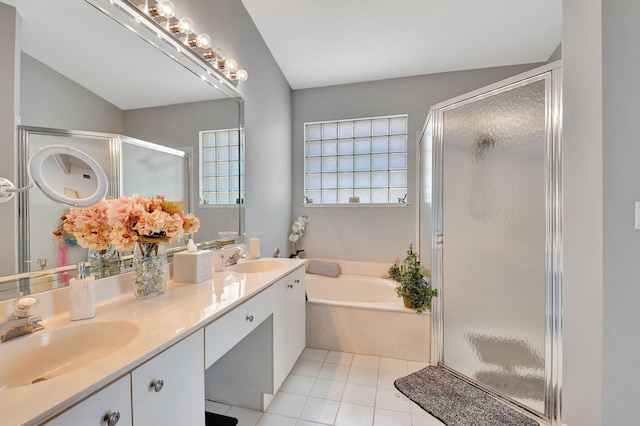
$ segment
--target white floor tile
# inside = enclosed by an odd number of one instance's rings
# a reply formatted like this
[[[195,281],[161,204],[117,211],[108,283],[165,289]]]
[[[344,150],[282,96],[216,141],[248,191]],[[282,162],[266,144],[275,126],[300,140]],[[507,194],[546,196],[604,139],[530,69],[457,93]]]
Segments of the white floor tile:
[[[325,359],[326,364],[327,363],[339,364],[346,365],[350,365],[352,361],[354,354],[350,353],[333,351],[330,351]]]
[[[391,371],[401,373],[406,375],[408,372],[408,362],[405,360],[381,357],[380,362],[380,367],[379,365],[380,370]]]
[[[378,369],[379,367],[380,357],[376,356],[357,354],[355,354],[352,361],[351,366],[356,367],[366,368],[373,369]]]
[[[347,382],[360,384],[370,386],[377,386],[377,381],[378,371],[373,369],[368,369],[357,367],[351,367],[348,378],[347,377]]]
[[[350,367],[348,365],[332,364],[325,362],[322,366],[317,376],[319,378],[328,379],[330,380],[346,382],[349,372]]]
[[[374,426],[406,426],[411,425],[411,416],[407,413],[402,413],[381,409],[376,408],[374,414]]]
[[[360,405],[373,407],[375,405],[376,397],[376,387],[367,386],[353,383],[347,383],[344,390],[343,396],[341,401],[347,403]]]
[[[213,401],[205,400],[205,411],[213,413],[220,414],[224,415],[231,407],[230,405],[224,404],[217,402]]]
[[[320,423],[333,424],[335,420],[339,406],[339,402],[330,400],[312,397],[309,397],[306,402],[299,417],[300,419],[318,422]]]
[[[315,382],[311,390],[309,395],[314,397],[327,399],[332,400],[340,401],[342,397],[345,386],[345,382],[339,381],[334,381],[326,379],[318,378]]]
[[[377,386],[380,388],[389,389],[395,389],[394,384],[395,380],[403,376],[401,373],[390,371],[380,370],[378,376]]]
[[[406,413],[410,413],[410,402],[403,394],[396,390],[390,389],[378,389],[376,397],[376,408],[378,408]]]
[[[256,425],[257,426],[295,426],[296,420],[295,418],[292,418],[270,413],[264,413]]]
[[[426,367],[426,363],[312,348],[305,348],[298,361],[267,409],[265,413],[210,401],[205,402],[206,411],[237,417],[241,426],[397,426],[445,426],[441,422],[402,395],[394,386],[394,380]]]
[[[369,407],[342,402],[339,408],[335,423],[336,426],[371,426],[373,422],[373,417],[374,411],[373,407]]]
[[[225,415],[239,419],[238,420],[238,426],[255,426],[263,413],[259,411],[243,408],[233,406]]]
[[[326,426],[319,423],[314,422],[300,419],[298,419],[295,424],[295,426]]]
[[[322,366],[322,362],[318,361],[309,360],[301,359],[297,361],[290,373],[303,375],[316,377]]]
[[[428,363],[412,361],[408,361],[408,372],[411,373],[421,370],[425,368],[430,365]]]
[[[304,395],[308,395],[312,388],[316,379],[312,376],[301,375],[297,374],[290,374],[283,383],[280,389],[282,391],[290,393],[294,393]]]
[[[445,426],[445,424],[441,422],[437,419],[429,415],[425,416],[420,416],[412,415],[412,426]]]
[[[300,357],[300,359],[306,359],[316,361],[324,362],[325,359],[329,351],[328,350],[312,348],[305,348]]]
[[[278,392],[269,406],[266,412],[282,415],[288,417],[298,418],[307,398],[306,396],[302,395],[283,392]]]

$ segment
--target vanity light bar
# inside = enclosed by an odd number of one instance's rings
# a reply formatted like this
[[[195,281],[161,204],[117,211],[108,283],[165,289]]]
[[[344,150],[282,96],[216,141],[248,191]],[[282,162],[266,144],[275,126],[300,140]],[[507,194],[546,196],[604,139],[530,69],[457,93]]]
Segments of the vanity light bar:
[[[126,0],[83,0],[121,25],[129,30],[136,28],[132,32],[143,40],[156,48],[161,52],[174,60],[209,85],[233,99],[242,101],[242,97],[237,89],[238,80],[233,80],[215,67],[183,41],[176,38],[160,24],[146,14],[137,6]],[[183,52],[177,58],[172,52]],[[144,2],[146,0],[137,0]]]
[[[190,18],[186,17],[178,18],[175,13],[175,6],[170,0],[144,0],[144,3],[137,6],[140,11],[159,25],[166,32],[189,48],[195,53],[206,60],[211,66],[219,71],[226,77],[233,81],[246,81],[248,78],[247,70],[239,69],[236,61],[227,57],[221,48],[214,48],[211,37],[207,34],[196,34],[194,21]],[[149,6],[149,1],[154,2]],[[124,0],[130,3],[130,0]]]

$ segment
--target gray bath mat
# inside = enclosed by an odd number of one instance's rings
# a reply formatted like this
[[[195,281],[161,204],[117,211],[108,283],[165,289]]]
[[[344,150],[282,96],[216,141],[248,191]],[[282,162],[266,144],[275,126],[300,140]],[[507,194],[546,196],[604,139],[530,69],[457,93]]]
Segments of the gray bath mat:
[[[448,426],[539,426],[539,423],[514,410],[441,367],[429,366],[419,371],[396,380],[394,386],[408,398]]]

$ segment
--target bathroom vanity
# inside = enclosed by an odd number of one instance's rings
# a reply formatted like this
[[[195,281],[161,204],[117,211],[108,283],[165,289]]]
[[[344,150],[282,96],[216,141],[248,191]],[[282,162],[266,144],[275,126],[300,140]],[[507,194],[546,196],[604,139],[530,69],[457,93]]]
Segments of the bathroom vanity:
[[[0,426],[28,424],[67,425],[143,425],[176,424],[204,425],[205,396],[218,397],[227,402],[263,410],[287,376],[305,345],[305,288],[304,261],[295,259],[264,259],[240,263],[237,268],[214,273],[213,278],[198,284],[170,282],[164,295],[146,300],[134,300],[129,273],[96,281],[97,313],[93,320],[69,321],[67,287],[43,294],[36,312],[44,317],[44,330],[0,344],[0,356],[3,360],[3,371],[0,375]],[[257,385],[241,380],[220,380],[225,371],[244,371],[247,377],[257,377],[260,381]],[[224,356],[242,345],[257,346],[258,350],[240,356]],[[0,304],[0,315],[8,314],[8,303]]]

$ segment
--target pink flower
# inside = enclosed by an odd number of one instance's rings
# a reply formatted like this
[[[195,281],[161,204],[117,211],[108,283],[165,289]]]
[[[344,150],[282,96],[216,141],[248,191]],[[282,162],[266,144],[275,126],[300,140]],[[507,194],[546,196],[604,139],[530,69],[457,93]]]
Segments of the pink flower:
[[[149,198],[136,194],[130,197],[126,196],[115,199],[103,200],[94,206],[87,208],[75,208],[63,217],[63,225],[62,230],[73,234],[81,246],[99,250],[107,249],[112,243],[118,251],[127,251],[132,250],[138,241],[152,242],[174,242],[179,240],[187,233],[196,233],[201,223],[193,214],[185,214],[182,210],[182,203],[165,201],[164,197],[160,195],[155,198]]]

